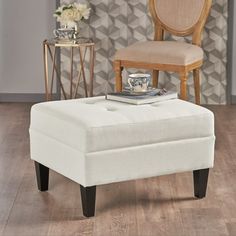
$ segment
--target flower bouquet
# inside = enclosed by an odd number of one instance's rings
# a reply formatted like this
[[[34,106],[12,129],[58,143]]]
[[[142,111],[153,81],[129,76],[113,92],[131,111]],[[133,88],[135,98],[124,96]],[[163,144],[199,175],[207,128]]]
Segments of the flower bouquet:
[[[89,19],[91,8],[89,8],[86,4],[78,3],[73,3],[71,4],[63,5],[58,8],[54,13],[54,17],[56,17],[58,22],[60,22],[61,26],[62,27],[54,31],[54,33],[57,38],[62,39],[76,39],[79,32],[78,26],[78,22]]]

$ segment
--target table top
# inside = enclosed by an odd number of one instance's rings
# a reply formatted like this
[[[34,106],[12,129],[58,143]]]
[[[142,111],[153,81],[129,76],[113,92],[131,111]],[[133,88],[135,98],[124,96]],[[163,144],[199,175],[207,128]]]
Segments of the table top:
[[[94,43],[92,39],[80,37],[81,38],[70,40],[63,40],[56,38],[48,39],[44,40],[44,44],[46,44],[50,46],[61,47],[72,47],[89,46],[94,46]]]

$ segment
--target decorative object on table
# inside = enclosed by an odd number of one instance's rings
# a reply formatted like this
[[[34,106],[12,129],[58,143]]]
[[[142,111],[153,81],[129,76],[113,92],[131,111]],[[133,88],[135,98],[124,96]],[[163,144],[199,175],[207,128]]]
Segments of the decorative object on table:
[[[135,92],[143,92],[147,91],[149,85],[151,80],[151,75],[149,74],[136,73],[134,74],[130,74],[128,80],[128,84],[129,84],[131,89]]]
[[[94,67],[94,62],[95,58],[94,45],[93,41],[91,39],[81,38],[76,39],[72,40],[66,42],[59,39],[52,39],[43,41],[44,57],[45,86],[46,100],[52,100],[53,88],[54,86],[55,74],[58,81],[64,99],[68,99],[76,98],[80,82],[81,82],[81,77],[84,85],[85,97],[91,96],[89,97],[93,97],[93,89]],[[58,54],[62,48],[70,48],[70,70],[69,77],[70,81],[69,92],[66,91],[62,83],[61,78],[61,74],[56,63],[56,59]],[[74,67],[74,55],[77,48],[79,55],[78,74],[77,81],[73,81]],[[89,89],[86,81],[85,66],[85,58],[89,50],[89,64],[90,62],[89,68],[90,72],[89,85]],[[48,53],[50,57],[52,63],[51,67],[52,67],[51,81],[49,78],[49,66]]]
[[[203,51],[201,47],[201,35],[211,7],[212,0],[182,0],[180,5],[180,1],[164,0],[149,0],[149,6],[154,24],[155,33],[154,40],[155,41],[139,42],[125,48],[118,50],[115,56],[114,66],[116,77],[116,89],[119,93],[122,89],[122,70],[125,68],[140,68],[149,70],[153,70],[153,87],[157,87],[159,71],[164,71],[177,72],[180,76],[180,98],[186,100],[187,98],[187,82],[189,73],[193,71],[195,95],[195,102],[200,105],[200,69],[203,63]],[[166,31],[177,36],[185,36],[192,35],[192,43],[169,41],[164,41],[164,34]]]
[[[60,39],[61,40],[72,40],[76,38],[77,38],[77,31],[75,29],[71,28],[65,28],[67,27],[63,28],[55,29],[53,32],[56,38]]]
[[[137,105],[150,104],[152,103],[164,101],[172,99],[176,99],[178,98],[178,94],[176,92],[170,91],[165,90],[167,89],[162,89],[150,88],[149,91],[141,92],[135,92],[127,90],[123,90],[122,92],[113,93],[109,93],[106,95],[106,99],[115,101],[127,103]]]
[[[89,19],[91,8],[88,7],[87,4],[77,3],[70,3],[72,4],[63,5],[58,8],[55,12],[54,15],[60,23],[62,27],[56,30],[54,30],[54,33],[56,37],[62,40],[70,40],[75,39],[77,38],[79,34],[79,30],[78,23],[84,20],[85,20]]]

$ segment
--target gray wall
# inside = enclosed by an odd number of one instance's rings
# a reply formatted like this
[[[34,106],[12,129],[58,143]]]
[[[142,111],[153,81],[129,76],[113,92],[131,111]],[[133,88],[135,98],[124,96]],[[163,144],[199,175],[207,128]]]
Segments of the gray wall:
[[[86,25],[81,26],[81,34],[88,35],[93,38],[96,44],[96,56],[95,73],[94,94],[99,95],[114,90],[114,84],[113,57],[116,50],[123,48],[137,41],[144,41],[153,39],[153,27],[148,8],[148,0],[108,0],[104,1],[92,0],[87,0],[92,8],[92,13],[90,18]],[[228,0],[213,0],[211,11],[204,30],[202,44],[205,54],[201,75],[201,93],[202,97],[201,102],[204,104],[226,104],[226,88],[227,82],[226,73],[227,55],[226,51],[227,47],[227,38]],[[160,80],[160,86],[172,90],[179,90],[179,79],[177,74],[171,73],[161,73]],[[62,56],[61,66],[63,81],[67,86],[69,79],[68,74],[69,68],[68,60],[70,55],[69,51],[63,51]],[[190,101],[194,101],[194,90],[192,74],[188,81],[188,93]],[[176,37],[171,37],[167,35],[168,40],[183,40]],[[79,95],[83,95],[82,82],[79,91]],[[125,70],[122,77],[127,78],[127,73]],[[74,0],[61,0],[61,2],[70,2]],[[185,38],[187,42],[191,38]],[[73,78],[77,78],[76,72]]]
[[[17,100],[17,94],[24,95],[20,97],[32,97],[32,94],[39,93],[37,94],[44,93],[42,45],[42,41],[46,38],[52,36],[52,31],[55,27],[55,20],[52,15],[55,9],[56,1],[54,0],[22,0],[18,1],[14,0],[0,0],[0,100],[10,100],[15,97]]]

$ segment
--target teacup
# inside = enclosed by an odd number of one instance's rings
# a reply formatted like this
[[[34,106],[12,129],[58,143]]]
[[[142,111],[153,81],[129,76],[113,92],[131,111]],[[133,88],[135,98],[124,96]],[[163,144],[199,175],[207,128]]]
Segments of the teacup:
[[[73,39],[73,38],[75,34],[75,29],[71,28],[60,28],[53,31],[53,32],[56,37],[63,40],[69,40]]]
[[[149,83],[150,85],[151,78],[150,74],[147,74],[137,73],[135,74],[130,74],[128,79],[128,83],[131,89],[135,92],[146,92],[148,89]]]

